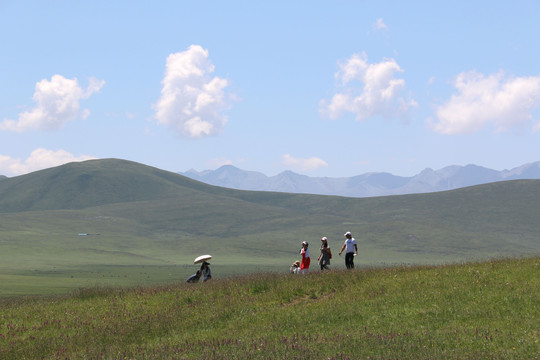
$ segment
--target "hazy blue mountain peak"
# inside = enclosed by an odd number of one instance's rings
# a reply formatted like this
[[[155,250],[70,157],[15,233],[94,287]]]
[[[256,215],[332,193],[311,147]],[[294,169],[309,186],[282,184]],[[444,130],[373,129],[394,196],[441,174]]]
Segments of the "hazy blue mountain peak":
[[[408,177],[397,176],[386,172],[371,172],[349,177],[311,177],[288,170],[282,172],[277,175],[269,177],[259,172],[242,170],[232,165],[225,165],[215,170],[199,172],[189,171],[181,174],[199,181],[214,185],[238,189],[249,190],[307,193],[327,195],[336,195],[354,197],[364,197],[434,192],[506,180],[529,179],[540,179],[540,161],[520,166],[510,170],[499,171],[472,164],[463,166],[451,165],[438,170],[427,168],[414,176]]]

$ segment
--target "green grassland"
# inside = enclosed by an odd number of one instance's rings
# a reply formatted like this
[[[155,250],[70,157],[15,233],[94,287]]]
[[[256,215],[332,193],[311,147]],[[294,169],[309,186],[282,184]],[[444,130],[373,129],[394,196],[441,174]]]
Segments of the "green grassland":
[[[406,264],[445,264],[502,257],[540,254],[540,180],[502,182],[439,193],[367,198],[359,198],[231,190],[202,184],[177,174],[123,160],[105,159],[68,164],[0,181],[0,297],[63,294],[80,287],[97,286],[130,286],[169,283],[184,279],[197,269],[192,263],[196,256],[208,253],[213,254],[212,265],[214,277],[221,277],[268,272],[285,273],[292,262],[297,259],[300,242],[306,240],[311,244],[312,257],[316,258],[321,236],[327,236],[335,255],[332,266],[336,271],[344,268],[343,260],[337,256],[345,231],[351,231],[359,243],[359,255],[355,261],[359,267],[382,267]]]
[[[229,277],[196,284],[174,283],[152,287],[118,288],[95,287],[77,290],[63,297],[0,299],[0,359],[343,359],[540,359],[540,257],[450,265],[428,266],[402,266],[321,272],[315,271],[305,275],[263,274]]]

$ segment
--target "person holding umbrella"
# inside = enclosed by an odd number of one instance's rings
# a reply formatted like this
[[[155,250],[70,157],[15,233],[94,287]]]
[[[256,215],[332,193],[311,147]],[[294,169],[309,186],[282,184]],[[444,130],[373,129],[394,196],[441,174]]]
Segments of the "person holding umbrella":
[[[202,277],[204,282],[211,279],[212,277],[210,268],[210,264],[206,261],[211,259],[213,257],[210,255],[203,255],[198,257],[194,260],[194,264],[202,263],[200,270],[197,272],[200,274],[199,277]]]
[[[211,274],[210,265],[208,262],[204,261],[201,266],[200,271],[201,275],[203,279],[203,282],[207,282],[206,281],[211,279],[212,278]]]
[[[346,250],[345,260],[345,264],[348,270],[349,269],[353,269],[354,267],[354,256],[356,256],[358,251],[357,247],[357,243],[356,241],[352,236],[351,232],[347,232],[343,235],[347,238],[346,239],[339,253],[340,256],[344,249],[345,250]]]

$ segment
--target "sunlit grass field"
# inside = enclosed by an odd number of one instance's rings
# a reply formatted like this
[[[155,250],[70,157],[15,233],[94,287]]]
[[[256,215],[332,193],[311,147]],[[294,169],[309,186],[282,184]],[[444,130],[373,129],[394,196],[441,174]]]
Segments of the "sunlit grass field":
[[[7,298],[0,301],[0,359],[316,359],[540,359],[540,257],[455,265],[375,268],[321,272],[314,269],[307,276],[269,273],[216,279],[206,283],[186,284],[181,281],[158,286],[130,288],[96,287],[78,289],[68,296],[39,298]]]

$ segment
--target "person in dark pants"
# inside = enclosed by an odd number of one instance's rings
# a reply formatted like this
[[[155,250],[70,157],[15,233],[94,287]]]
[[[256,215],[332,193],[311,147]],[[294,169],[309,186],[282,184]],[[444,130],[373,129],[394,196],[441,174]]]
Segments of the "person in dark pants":
[[[347,238],[346,239],[339,253],[339,256],[346,249],[345,264],[347,268],[348,269],[353,269],[354,267],[354,256],[356,256],[358,251],[357,248],[357,243],[350,232],[347,232],[343,235]]]
[[[328,245],[328,241],[327,237],[322,237],[321,240],[320,254],[318,258],[319,263],[321,270],[321,271],[327,269],[330,264],[330,260],[332,256],[332,254],[329,246]]]
[[[199,269],[196,274],[191,275],[186,281],[186,283],[195,283],[199,281],[201,274]]]

